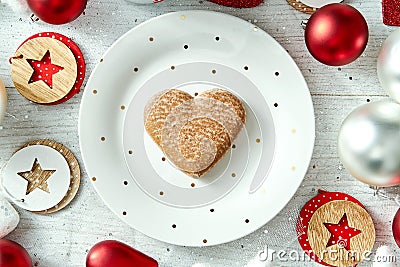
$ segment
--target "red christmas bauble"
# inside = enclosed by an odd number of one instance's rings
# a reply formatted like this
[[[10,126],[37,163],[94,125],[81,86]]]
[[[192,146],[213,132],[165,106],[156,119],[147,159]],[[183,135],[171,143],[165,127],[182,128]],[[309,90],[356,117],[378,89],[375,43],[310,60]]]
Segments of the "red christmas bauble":
[[[87,4],[87,0],[73,0],[69,1],[63,0],[27,0],[28,5],[35,15],[45,22],[52,24],[64,24],[72,21],[76,19],[84,10]]]
[[[26,250],[20,245],[18,243],[8,240],[4,239],[0,239],[0,266],[3,267],[30,267],[32,266],[32,262],[30,257]]]
[[[98,243],[92,247],[88,254],[86,261],[86,267],[113,267],[120,266],[143,267],[157,267],[158,265],[157,261],[125,244],[117,241],[111,240],[107,240]]]
[[[308,49],[314,58],[327,65],[336,66],[346,65],[359,57],[362,53],[367,45],[369,33],[368,32],[368,26],[364,18],[360,12],[351,6],[344,4],[329,4],[319,9],[312,15],[307,23],[305,34],[305,41]]]
[[[400,209],[399,209],[396,214],[393,220],[392,227],[393,235],[396,242],[399,247],[400,247]]]

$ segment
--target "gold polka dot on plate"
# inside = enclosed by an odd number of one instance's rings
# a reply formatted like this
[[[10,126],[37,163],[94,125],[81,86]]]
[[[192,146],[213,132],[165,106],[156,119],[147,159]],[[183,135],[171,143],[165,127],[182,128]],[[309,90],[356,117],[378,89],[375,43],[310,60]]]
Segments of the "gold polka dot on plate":
[[[34,145],[42,145],[50,147],[58,151],[66,160],[70,169],[70,174],[71,176],[69,189],[64,197],[58,204],[51,208],[43,211],[33,212],[39,214],[48,214],[53,213],[62,209],[68,205],[72,200],[75,196],[79,188],[81,175],[79,163],[73,153],[67,148],[63,145],[57,142],[47,139],[42,140],[35,140],[27,143],[17,150],[18,151],[26,147]]]

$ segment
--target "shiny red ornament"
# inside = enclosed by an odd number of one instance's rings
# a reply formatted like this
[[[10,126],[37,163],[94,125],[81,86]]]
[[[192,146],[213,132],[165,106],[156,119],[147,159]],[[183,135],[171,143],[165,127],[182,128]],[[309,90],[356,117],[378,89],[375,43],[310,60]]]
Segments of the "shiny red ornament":
[[[98,243],[92,247],[88,254],[86,261],[86,267],[122,267],[126,266],[133,267],[158,267],[157,261],[125,244],[117,241],[111,240],[106,240]]]
[[[64,24],[72,21],[79,17],[84,10],[87,4],[87,0],[27,0],[28,5],[34,14],[42,20],[48,23],[53,24]]]
[[[392,227],[393,235],[396,242],[399,247],[400,247],[400,209],[399,209],[396,214],[393,220]]]
[[[307,23],[305,34],[305,41],[309,51],[315,59],[327,65],[338,66],[349,64],[358,58],[362,53],[367,45],[369,33],[366,21],[360,12],[351,6],[344,4],[336,3],[327,5],[319,9],[312,15]]]
[[[18,243],[8,240],[4,239],[0,239],[0,266],[3,267],[30,267],[32,266],[32,262],[30,257],[26,250],[20,245]]]

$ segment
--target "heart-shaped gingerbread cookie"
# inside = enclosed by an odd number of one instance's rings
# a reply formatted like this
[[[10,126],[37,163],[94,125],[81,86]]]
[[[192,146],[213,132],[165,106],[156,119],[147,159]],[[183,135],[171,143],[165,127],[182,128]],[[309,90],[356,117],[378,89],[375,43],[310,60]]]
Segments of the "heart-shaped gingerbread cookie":
[[[217,89],[206,91],[194,97],[183,91],[174,89],[170,89],[156,94],[149,102],[146,106],[144,113],[144,123],[147,132],[168,158],[177,168],[189,175],[196,178],[200,177],[213,168],[224,156],[230,148],[233,142],[243,128],[246,120],[246,112],[243,104],[240,99],[228,91]]]

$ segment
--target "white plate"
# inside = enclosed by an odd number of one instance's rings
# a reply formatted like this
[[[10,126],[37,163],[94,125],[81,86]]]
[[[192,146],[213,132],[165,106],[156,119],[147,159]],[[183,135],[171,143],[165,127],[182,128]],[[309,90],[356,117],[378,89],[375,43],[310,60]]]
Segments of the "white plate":
[[[170,243],[189,246],[215,245],[234,240],[255,231],[270,220],[287,204],[298,188],[307,170],[312,155],[315,133],[313,106],[307,86],[300,71],[285,50],[270,36],[250,23],[229,15],[206,11],[183,11],[164,15],[145,22],[121,37],[107,52],[90,77],[82,101],[79,124],[80,142],[84,163],[95,188],[109,208],[125,222],[148,236]],[[231,91],[243,100],[248,114],[246,128],[235,142],[236,147],[203,179],[193,181],[162,160],[163,155],[145,132],[143,126],[143,107],[152,94],[171,87],[178,88],[193,93],[216,87]],[[267,178],[254,193],[249,193],[254,176],[262,177],[268,173]],[[202,201],[198,201],[186,192],[199,192]],[[232,173],[238,174],[231,178]]]

